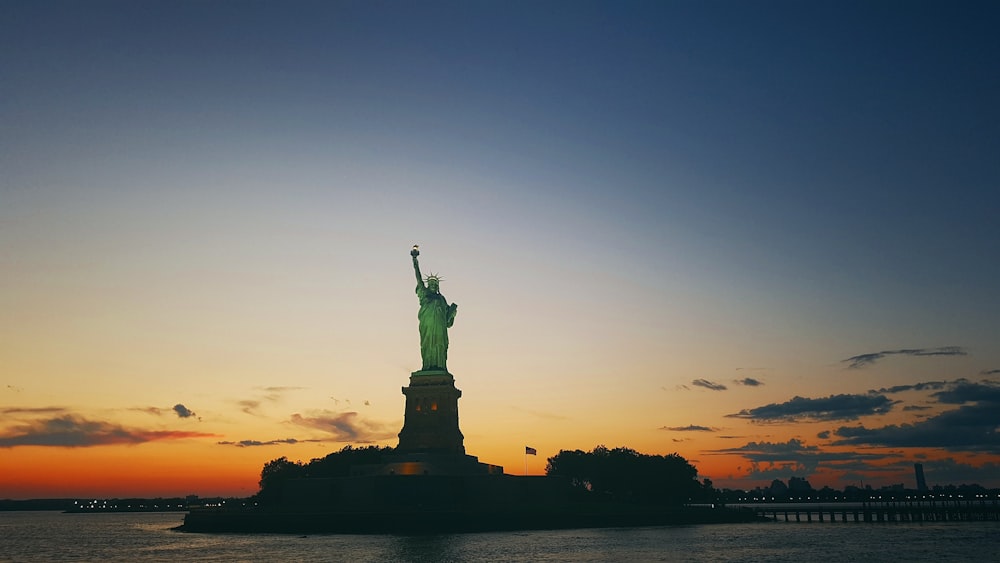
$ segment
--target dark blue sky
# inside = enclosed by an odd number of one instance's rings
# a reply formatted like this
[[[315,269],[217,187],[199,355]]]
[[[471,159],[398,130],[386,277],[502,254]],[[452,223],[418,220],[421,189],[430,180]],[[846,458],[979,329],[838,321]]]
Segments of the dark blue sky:
[[[738,227],[803,257],[832,238],[885,243],[888,256],[864,257],[851,250],[832,259],[896,260],[909,269],[925,251],[947,261],[957,251],[965,259],[988,258],[1000,236],[995,225],[998,134],[997,9],[993,3],[863,2],[736,2],[516,3],[239,2],[43,3],[7,6],[3,21],[4,123],[9,170],[21,162],[101,150],[146,145],[150,151],[229,145],[236,138],[250,150],[297,151],[306,143],[320,151],[347,136],[392,159],[400,146],[419,159],[470,161],[456,146],[475,153],[475,162],[513,175],[516,164],[574,170],[597,185],[564,187],[566,197],[583,195],[603,205],[610,192],[600,178],[612,179],[640,215],[693,198],[710,230]],[[696,178],[698,187],[666,186],[670,173]]]

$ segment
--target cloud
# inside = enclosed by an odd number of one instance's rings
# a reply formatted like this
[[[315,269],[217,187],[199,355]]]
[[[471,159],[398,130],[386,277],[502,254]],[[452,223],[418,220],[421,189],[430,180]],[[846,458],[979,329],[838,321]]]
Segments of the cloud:
[[[726,417],[747,419],[759,422],[771,422],[778,421],[791,422],[803,419],[823,421],[838,420],[855,420],[859,417],[886,413],[890,411],[895,402],[880,394],[866,394],[854,395],[843,394],[820,398],[805,398],[797,396],[784,403],[774,403],[751,409],[746,409]]]
[[[988,461],[978,466],[957,461],[951,458],[923,461],[925,476],[928,484],[932,486],[937,485],[987,483],[995,482],[996,477],[1000,472],[1000,464],[995,461]],[[912,471],[912,465],[907,464],[904,468]]]
[[[783,463],[775,463],[762,465],[751,463],[745,476],[749,479],[774,480],[775,479],[784,480],[793,476],[807,478],[817,469],[803,464],[791,462],[785,462]]]
[[[173,411],[181,418],[187,418],[192,417],[197,415],[182,404],[177,404],[173,406]]]
[[[382,423],[360,419],[357,412],[349,412],[335,413],[325,410],[308,417],[297,413],[291,416],[290,422],[296,425],[326,432],[332,436],[331,441],[342,442],[367,443],[396,436],[397,430],[388,428]]]
[[[869,395],[879,393],[892,394],[910,391],[938,391],[929,395],[930,398],[935,398],[942,404],[960,404],[983,401],[1000,402],[1000,382],[985,379],[977,383],[963,378],[950,381],[930,381],[913,384],[892,386],[868,391]],[[903,408],[904,411],[911,411],[928,410],[933,407],[911,405]]]
[[[659,429],[664,430],[679,432],[697,431],[702,432],[715,432],[719,429],[703,426],[696,425],[690,424],[692,425],[677,427],[670,427],[664,426]]]
[[[890,355],[927,356],[947,356],[968,355],[962,347],[954,346],[943,347],[924,349],[909,349],[889,350],[873,353],[863,354],[851,357],[841,361],[841,363],[848,363],[848,369],[859,369],[875,363],[880,360]]]
[[[277,404],[283,400],[282,394],[291,391],[305,389],[304,387],[284,386],[269,386],[265,387],[255,387],[254,389],[264,391],[264,394],[252,399],[247,399],[236,401],[242,412],[253,416],[257,416],[261,415],[260,409],[264,401]]]
[[[220,441],[216,443],[219,445],[230,445],[238,447],[248,447],[265,446],[285,444],[292,444],[316,442],[322,442],[322,440],[306,439],[287,438],[285,439],[278,439],[265,441],[253,440],[229,441]]]
[[[867,428],[863,426],[843,426],[837,429],[836,434],[842,438],[834,444],[902,447],[932,447],[953,450],[967,450],[1000,451],[1000,437],[996,430],[996,425],[1000,423],[992,412],[975,411],[965,410],[969,407],[963,407],[955,411],[949,411],[916,423],[884,426],[879,428]],[[976,434],[969,434],[970,428]],[[968,422],[976,420],[980,422]]]
[[[255,416],[259,414],[258,410],[260,406],[261,402],[256,400],[242,400],[237,403],[241,408],[242,412],[251,415]]]
[[[831,435],[831,431],[822,431],[818,433],[817,434],[817,438],[822,439],[829,439],[830,435]]]
[[[828,452],[820,450],[817,446],[810,446],[797,439],[793,438],[785,442],[751,442],[739,447],[711,451],[712,454],[740,454],[750,462],[749,477],[762,478],[772,478],[813,473],[821,463],[842,462],[852,462],[861,457],[881,458],[883,455],[868,455],[855,452]]]
[[[1000,374],[1000,369],[992,369],[990,370],[984,370],[979,373],[982,375],[991,375]]]
[[[702,387],[710,390],[717,391],[722,391],[727,390],[727,387],[724,385],[716,383],[703,379],[696,379],[691,382],[692,385]]]
[[[808,446],[798,439],[793,438],[785,442],[750,442],[742,446],[711,451],[715,453],[740,453],[755,461],[764,461],[787,460],[793,456],[800,456],[804,454],[815,455],[819,452],[818,446]]]
[[[1000,452],[1000,382],[989,380],[976,382],[960,379],[948,383],[945,389],[934,392],[930,396],[942,404],[961,406],[913,423],[889,425],[875,428],[868,428],[863,425],[839,428],[835,433],[840,439],[834,444],[897,447],[933,447],[956,451],[973,451]],[[925,410],[931,407],[911,406],[906,410]]]
[[[895,454],[865,454],[853,451],[841,452],[822,451],[818,446],[807,445],[798,439],[793,438],[785,442],[751,442],[739,447],[709,451],[711,455],[740,454],[750,462],[748,477],[764,479],[783,478],[793,475],[810,475],[821,465],[840,469],[852,464],[864,463],[866,459],[874,460],[889,457],[899,457]]]
[[[908,391],[941,390],[953,382],[943,381],[931,381],[929,382],[922,382],[914,384],[901,385],[869,391],[871,393],[884,393],[893,394]],[[956,380],[959,381],[966,381],[964,380]]]
[[[734,382],[740,385],[751,386],[761,386],[765,384],[757,379],[748,377],[738,380],[734,380]]]
[[[31,446],[80,447],[121,444],[138,444],[147,442],[191,438],[217,437],[213,434],[181,431],[154,431],[141,429],[127,428],[111,422],[88,420],[75,415],[68,414],[61,416],[10,427],[0,433],[0,447]]]
[[[0,413],[7,415],[30,414],[59,414],[64,413],[68,410],[63,407],[8,407],[0,409]]]
[[[986,402],[1000,404],[1000,382],[985,380],[975,383],[964,380],[957,380],[951,388],[931,394],[931,396],[946,404],[961,404]]]

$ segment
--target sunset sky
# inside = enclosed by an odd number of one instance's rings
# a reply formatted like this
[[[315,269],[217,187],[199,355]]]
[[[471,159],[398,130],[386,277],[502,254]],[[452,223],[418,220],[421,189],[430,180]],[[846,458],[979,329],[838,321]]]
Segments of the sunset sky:
[[[0,498],[254,494],[262,464],[280,456],[306,461],[350,445],[395,445],[403,420],[403,387],[421,364],[410,246],[420,244],[422,269],[443,275],[442,294],[459,305],[449,352],[467,453],[521,475],[526,444],[538,449],[526,468],[537,475],[560,449],[626,446],[648,454],[682,454],[719,487],[748,488],[797,475],[819,486],[914,484],[913,462],[923,462],[929,485],[971,483],[1000,488],[1000,4],[993,2],[849,1],[469,2],[181,1],[3,2],[0,6]]]

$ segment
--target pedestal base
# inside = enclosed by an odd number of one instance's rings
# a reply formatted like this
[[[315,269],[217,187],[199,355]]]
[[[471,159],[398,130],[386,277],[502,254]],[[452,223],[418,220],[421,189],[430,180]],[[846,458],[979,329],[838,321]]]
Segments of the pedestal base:
[[[401,388],[407,399],[404,414],[404,425],[399,435],[399,444],[396,451],[402,454],[429,453],[442,454],[465,454],[464,437],[459,429],[457,400],[461,397],[461,391],[455,387],[453,375],[443,370],[424,370],[411,373],[409,386]]]
[[[352,476],[380,475],[385,476],[457,476],[480,475],[503,475],[503,467],[479,462],[478,457],[464,454],[444,453],[410,453],[406,454],[395,454],[386,456],[382,464],[358,466],[352,467]]]

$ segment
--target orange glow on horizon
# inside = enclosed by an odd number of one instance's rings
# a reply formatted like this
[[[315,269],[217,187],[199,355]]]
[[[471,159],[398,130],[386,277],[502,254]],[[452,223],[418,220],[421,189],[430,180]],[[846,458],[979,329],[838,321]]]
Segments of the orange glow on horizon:
[[[293,461],[305,462],[338,450],[343,446],[322,447],[311,451],[293,447],[283,450],[268,448],[238,448],[199,443],[181,444],[147,444],[136,446],[107,446],[88,448],[65,448],[30,446],[7,449],[0,458],[0,498],[22,499],[35,498],[73,498],[182,497],[193,494],[203,497],[246,497],[257,493],[260,471],[266,462],[284,455]],[[715,487],[745,490],[768,486],[773,477],[752,478],[749,474],[749,462],[737,455],[703,455],[699,457],[679,452],[698,469],[698,479],[709,478]],[[503,466],[507,474],[543,475],[548,458],[558,454],[558,449],[538,448],[538,455],[524,455],[524,445],[514,448],[484,443],[466,443],[467,452],[483,462]],[[900,483],[908,487],[915,486],[911,464],[901,464],[863,473],[863,482],[877,486]],[[861,482],[846,482],[844,472],[832,465],[815,469],[807,478],[815,490],[827,486],[839,490],[849,485],[860,486]],[[984,461],[976,456],[920,450],[903,452],[906,458],[927,464],[947,459],[975,465]],[[660,453],[647,448],[633,448],[641,453],[654,454]],[[579,447],[589,451],[593,446]],[[618,444],[607,447],[631,446]]]
[[[252,459],[235,460],[230,456],[220,456],[214,460],[190,448],[145,446],[80,448],[24,447],[6,451],[0,461],[0,498],[98,498],[202,496],[246,497],[256,492],[262,462]]]

